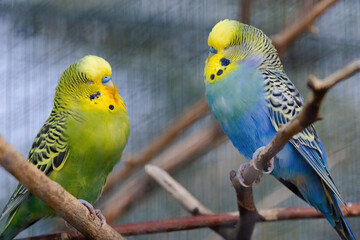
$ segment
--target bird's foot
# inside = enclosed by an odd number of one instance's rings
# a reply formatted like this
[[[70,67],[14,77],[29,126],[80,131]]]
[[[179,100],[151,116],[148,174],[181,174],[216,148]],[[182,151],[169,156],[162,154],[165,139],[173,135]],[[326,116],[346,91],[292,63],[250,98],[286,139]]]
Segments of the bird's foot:
[[[274,158],[272,158],[265,167],[262,171],[264,172],[262,173],[267,175],[269,174],[273,171],[274,167]],[[264,146],[259,148],[253,153],[252,160],[254,164],[254,168],[259,171],[261,170],[257,169],[256,164],[255,164],[259,154],[260,154],[261,151],[265,149],[265,147]]]
[[[249,163],[244,163],[242,164],[241,164],[237,172],[237,174],[240,184],[244,187],[252,187],[252,184],[248,185],[247,183],[246,185],[242,176],[242,174],[248,164]],[[253,186],[257,186],[260,183],[260,179],[262,174],[260,175],[259,175],[255,181],[255,185]]]
[[[96,216],[97,217],[100,219],[101,223],[101,228],[106,224],[106,220],[104,216],[99,209],[94,209],[94,207],[90,203],[85,200],[81,199],[77,199],[89,210],[90,214],[94,216],[94,220]]]

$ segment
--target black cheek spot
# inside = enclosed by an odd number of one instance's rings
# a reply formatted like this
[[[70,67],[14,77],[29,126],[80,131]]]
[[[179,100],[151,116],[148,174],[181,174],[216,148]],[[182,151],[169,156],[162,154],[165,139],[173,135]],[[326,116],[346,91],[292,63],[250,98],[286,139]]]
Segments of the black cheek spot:
[[[95,98],[93,94],[90,95],[90,100],[94,100],[94,98]]]
[[[109,105],[109,109],[112,110],[114,109],[114,106],[113,105]]]
[[[223,73],[223,69],[222,71],[221,69],[217,71],[217,75],[219,76]]]
[[[215,77],[215,75],[213,74],[212,75],[211,73],[210,78],[212,81]]]

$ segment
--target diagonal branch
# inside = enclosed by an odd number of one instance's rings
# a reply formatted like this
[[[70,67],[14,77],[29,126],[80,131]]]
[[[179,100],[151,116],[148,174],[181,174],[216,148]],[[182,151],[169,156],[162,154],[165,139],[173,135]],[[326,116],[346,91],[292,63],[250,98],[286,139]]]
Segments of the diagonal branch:
[[[211,210],[206,207],[198,200],[187,190],[166,172],[162,169],[154,165],[146,165],[145,168],[146,173],[149,175],[159,184],[184,208],[191,214],[195,216],[199,216],[214,214]],[[210,228],[224,238],[228,239],[233,230],[232,226],[213,227],[209,226]]]
[[[271,142],[261,151],[256,160],[256,162],[250,161],[242,173],[242,175],[245,184],[250,185],[255,182],[256,179],[261,176],[262,170],[267,164],[288,142],[293,136],[302,131],[308,126],[321,118],[319,114],[319,109],[323,99],[328,90],[329,90],[335,85],[345,79],[348,78],[360,70],[360,60],[356,60],[326,78],[322,81],[311,75],[309,76],[308,85],[312,91],[311,91],[301,112],[287,123],[281,127]],[[254,164],[256,165],[258,170],[254,169]]]
[[[279,55],[282,55],[287,49],[296,39],[299,35],[310,28],[315,20],[319,17],[330,7],[334,4],[340,0],[322,0],[315,4],[312,9],[309,10],[307,14],[303,16],[303,18],[284,28],[284,30],[271,37],[274,45],[277,49]]]
[[[125,239],[107,224],[101,227],[101,220],[97,218],[93,219],[87,208],[80,203],[76,198],[69,193],[57,183],[48,178],[46,175],[29,162],[8,143],[0,136],[0,164],[33,194],[44,202],[54,210],[59,215],[87,237],[93,239]]]

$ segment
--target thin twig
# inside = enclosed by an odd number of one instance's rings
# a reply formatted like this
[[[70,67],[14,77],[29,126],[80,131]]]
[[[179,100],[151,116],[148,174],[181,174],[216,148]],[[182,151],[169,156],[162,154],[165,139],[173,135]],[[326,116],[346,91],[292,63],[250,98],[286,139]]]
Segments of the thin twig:
[[[146,173],[149,175],[159,184],[183,207],[190,213],[193,215],[199,215],[214,214],[211,210],[206,207],[181,185],[165,171],[157,166],[148,164],[145,168]]]
[[[360,70],[360,60],[356,60],[326,78],[322,81],[311,75],[309,76],[308,85],[312,90],[309,95],[305,104],[301,112],[287,123],[281,127],[271,142],[261,151],[256,160],[256,162],[250,161],[242,173],[242,175],[245,184],[250,185],[261,175],[261,171],[267,164],[288,142],[293,136],[302,131],[308,126],[321,118],[319,114],[319,109],[323,99],[328,90],[341,81],[351,76]],[[253,167],[255,163],[260,171]]]
[[[148,174],[159,184],[184,208],[191,214],[195,216],[202,215],[206,215],[213,214],[213,212],[205,206],[180,184],[165,171],[162,169],[154,165],[146,165],[145,170],[147,174]],[[227,240],[233,231],[233,227],[224,226],[220,227],[210,227],[210,228],[224,238]]]
[[[176,121],[169,124],[167,129],[156,140],[151,142],[144,151],[137,155],[133,156],[130,155],[124,156],[124,165],[117,171],[110,175],[104,190],[105,193],[118,183],[129,177],[132,173],[140,167],[145,165],[153,158],[163,151],[167,147],[184,131],[193,124],[203,117],[208,114],[209,110],[206,100],[203,98],[187,109]]]
[[[305,15],[304,14],[303,18],[284,28],[284,30],[277,34],[271,37],[274,45],[277,49],[279,55],[283,55],[286,50],[295,40],[300,34],[309,29],[312,25],[315,20],[319,17],[330,7],[334,4],[340,0],[322,0],[315,4],[313,8]]]
[[[199,228],[234,226],[236,225],[239,219],[239,215],[237,211],[236,213],[227,213],[207,215],[186,217],[143,222],[131,223],[112,227],[124,236],[129,236],[177,231]],[[260,217],[256,218],[258,222],[267,222],[287,220],[298,220],[323,218],[323,215],[312,207],[292,207],[290,208],[284,208],[261,210],[259,212]],[[61,240],[65,239],[70,240],[75,240],[83,239],[83,237],[72,237],[67,233],[56,233],[58,234],[53,234],[27,238],[19,239],[20,240]],[[350,204],[347,207],[341,206],[341,208],[344,213],[345,217],[360,217],[360,203]],[[61,236],[70,236],[70,238],[64,238]]]
[[[0,136],[0,164],[33,194],[44,202],[49,206],[60,216],[82,233],[89,238],[94,239],[125,239],[107,224],[105,224],[102,228],[100,219],[91,215],[87,208],[80,203],[76,198],[69,193],[57,183],[48,178],[47,176],[24,158],[21,154],[17,152],[15,148],[8,143]]]

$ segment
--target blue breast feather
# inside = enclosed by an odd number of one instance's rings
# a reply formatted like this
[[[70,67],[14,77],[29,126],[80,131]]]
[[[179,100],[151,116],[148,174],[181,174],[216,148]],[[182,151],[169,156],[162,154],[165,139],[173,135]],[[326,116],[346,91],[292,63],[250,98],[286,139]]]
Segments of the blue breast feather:
[[[267,110],[264,95],[264,87],[263,78],[259,72],[253,64],[248,64],[245,62],[236,70],[230,74],[224,76],[225,79],[220,80],[214,83],[206,83],[206,95],[210,109],[228,137],[229,137],[233,144],[246,158],[251,159],[252,155],[256,149],[267,144],[272,138],[276,132],[269,119],[266,113]]]

